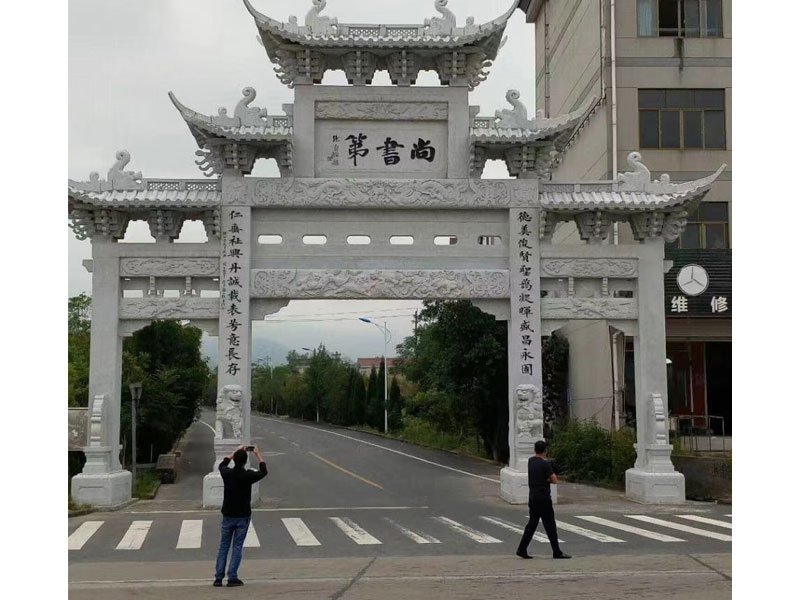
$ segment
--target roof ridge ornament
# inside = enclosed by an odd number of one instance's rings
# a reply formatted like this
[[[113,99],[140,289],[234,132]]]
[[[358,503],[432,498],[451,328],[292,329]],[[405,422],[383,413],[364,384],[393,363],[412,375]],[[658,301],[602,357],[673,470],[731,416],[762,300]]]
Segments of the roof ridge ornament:
[[[97,192],[117,190],[139,190],[144,189],[141,172],[125,171],[124,169],[130,161],[131,157],[127,150],[118,150],[115,156],[116,161],[109,170],[107,176],[107,180],[101,180],[98,172],[94,171],[89,174],[89,181],[79,181],[69,180],[69,185],[74,188],[83,191],[93,191]]]
[[[332,35],[338,33],[338,19],[319,15],[326,8],[327,0],[312,0],[312,6],[305,18],[305,25],[312,35]],[[290,22],[292,26],[296,26],[297,20],[295,16],[292,23],[292,17],[290,17]]]
[[[679,183],[672,183],[669,174],[662,174],[658,180],[651,180],[651,171],[642,161],[642,156],[640,152],[635,151],[628,154],[627,163],[634,170],[617,174],[618,190],[622,192],[646,192],[656,194],[682,194],[692,190],[705,187],[717,179],[728,165],[723,163],[716,172],[708,177],[694,181]]]
[[[446,36],[453,35],[457,25],[455,14],[451,10],[447,8],[448,0],[434,0],[434,7],[442,16],[442,18],[434,17],[424,20],[424,25],[427,30],[428,35],[435,36]],[[471,17],[467,20],[472,19],[473,24],[475,18]]]

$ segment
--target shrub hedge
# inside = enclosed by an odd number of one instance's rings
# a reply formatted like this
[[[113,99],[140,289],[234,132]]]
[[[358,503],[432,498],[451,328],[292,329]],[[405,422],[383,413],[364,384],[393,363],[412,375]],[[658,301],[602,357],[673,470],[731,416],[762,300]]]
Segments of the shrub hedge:
[[[573,420],[555,430],[549,448],[549,455],[555,462],[557,471],[572,481],[577,481],[617,486],[624,486],[624,472],[634,465],[636,454],[633,445],[635,441],[635,432],[629,428],[624,428],[616,432],[609,431],[601,427],[594,421],[584,422]]]

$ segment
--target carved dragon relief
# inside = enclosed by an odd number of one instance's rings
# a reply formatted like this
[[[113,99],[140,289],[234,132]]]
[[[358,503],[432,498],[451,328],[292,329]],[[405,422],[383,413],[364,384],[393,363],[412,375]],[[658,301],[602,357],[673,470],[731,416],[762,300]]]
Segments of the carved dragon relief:
[[[269,269],[253,271],[251,296],[263,298],[413,298],[418,299],[437,298],[507,298],[509,294],[509,272],[504,270],[404,270],[314,270]]]
[[[612,259],[608,258],[596,259],[572,259],[548,258],[541,260],[541,272],[542,276],[565,277],[585,277],[589,278],[606,277],[635,277],[638,272],[638,261],[634,259]]]
[[[120,265],[120,275],[130,277],[154,276],[159,277],[183,277],[190,276],[199,277],[206,276],[211,277],[220,275],[219,259],[203,258],[122,258]]]
[[[167,298],[157,296],[141,298],[121,298],[119,319],[178,319],[182,320],[201,319],[219,319],[220,303],[219,298],[203,298],[191,297]]]
[[[577,297],[559,298],[542,298],[541,309],[541,319],[610,319],[633,320],[638,319],[638,308],[637,299],[623,298],[581,298]]]
[[[517,181],[445,180],[412,180],[362,179],[353,181],[338,179],[292,179],[278,181],[260,180],[255,184],[253,201],[256,206],[315,207],[346,208],[355,207],[394,208],[505,208],[517,202],[522,206],[534,206],[538,201],[535,185],[528,194],[515,189],[521,185]]]
[[[371,120],[402,120],[406,121],[425,120],[448,120],[448,103],[440,102],[427,103],[419,102],[350,102],[320,101],[316,103],[315,114],[317,119],[348,119]]]

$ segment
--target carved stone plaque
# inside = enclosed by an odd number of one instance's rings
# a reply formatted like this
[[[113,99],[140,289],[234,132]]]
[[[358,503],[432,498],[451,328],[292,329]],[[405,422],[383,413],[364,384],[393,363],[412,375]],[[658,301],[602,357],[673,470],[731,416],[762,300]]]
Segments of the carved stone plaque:
[[[162,277],[184,277],[188,276],[197,277],[211,277],[218,276],[220,271],[218,258],[122,258],[120,264],[120,275],[128,277],[147,277],[151,276]]]
[[[262,298],[392,298],[437,299],[454,298],[507,298],[509,294],[509,273],[504,270],[316,270],[267,269],[253,272],[251,296]]]
[[[401,102],[395,102],[317,101],[315,109],[316,119],[364,120],[392,120],[413,121],[448,120],[448,108],[447,103]]]
[[[634,320],[638,318],[638,310],[637,299],[619,298],[542,298],[542,319],[609,319]]]
[[[120,300],[120,319],[171,319],[180,320],[203,319],[219,319],[220,300],[216,298],[205,298],[187,297],[175,298],[153,297],[151,298],[124,298]]]
[[[612,278],[619,278],[636,277],[638,270],[638,261],[634,259],[617,259],[603,258],[593,259],[571,258],[547,258],[541,260],[541,276],[562,277],[595,278],[607,277]]]

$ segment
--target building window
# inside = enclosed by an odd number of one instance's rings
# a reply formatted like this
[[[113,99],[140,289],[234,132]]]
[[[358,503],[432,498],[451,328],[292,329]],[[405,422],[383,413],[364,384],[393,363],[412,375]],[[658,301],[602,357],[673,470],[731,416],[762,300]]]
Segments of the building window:
[[[638,36],[651,37],[722,37],[722,11],[721,0],[638,0]]]
[[[702,202],[699,207],[689,214],[686,228],[678,240],[669,245],[673,248],[690,249],[726,249],[730,247],[729,240],[729,211],[727,202]]]
[[[660,149],[725,149],[726,142],[725,127],[725,91],[720,89],[640,89],[638,94],[639,110],[640,147]]]

